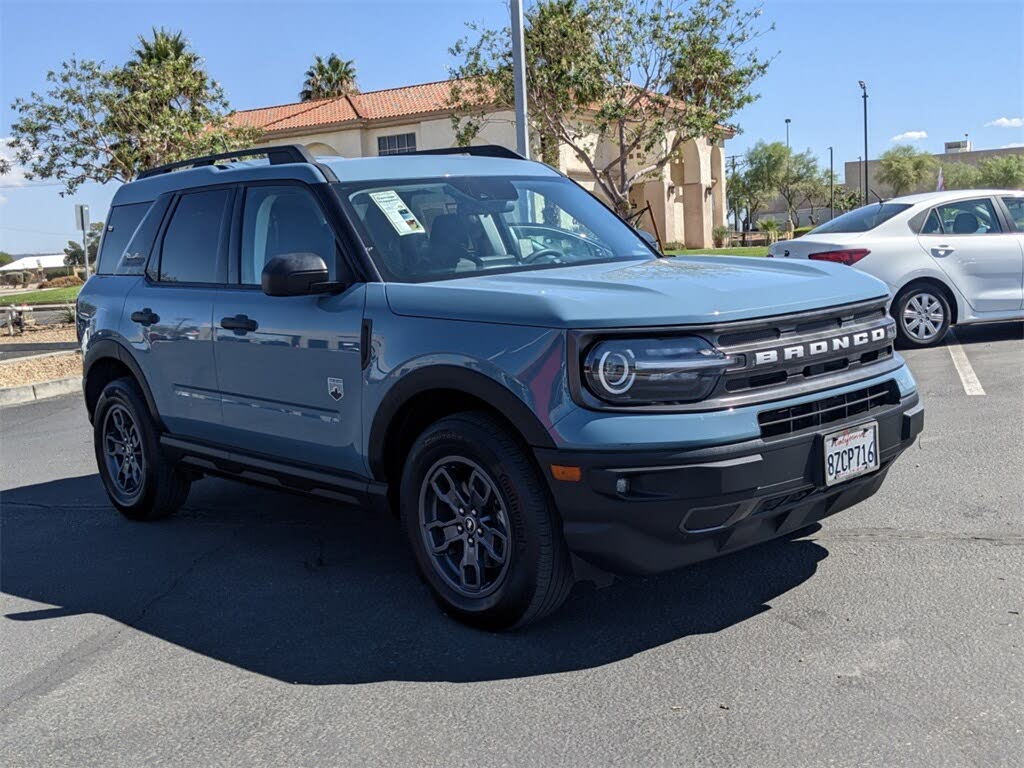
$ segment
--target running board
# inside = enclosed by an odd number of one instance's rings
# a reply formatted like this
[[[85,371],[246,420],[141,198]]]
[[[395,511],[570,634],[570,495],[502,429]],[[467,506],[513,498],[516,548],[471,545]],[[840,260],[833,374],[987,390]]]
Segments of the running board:
[[[160,437],[161,448],[168,457],[203,473],[254,484],[331,499],[355,505],[368,505],[381,510],[387,509],[387,487],[385,483],[359,478],[309,466],[290,464],[264,457],[181,438],[164,435]]]

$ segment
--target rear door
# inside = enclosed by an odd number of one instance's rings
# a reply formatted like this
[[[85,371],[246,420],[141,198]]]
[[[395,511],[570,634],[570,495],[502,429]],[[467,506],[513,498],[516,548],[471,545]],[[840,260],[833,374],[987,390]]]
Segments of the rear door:
[[[341,257],[338,243],[316,192],[300,183],[249,184],[240,190],[232,248],[231,283],[218,293],[215,310],[215,350],[224,417],[223,442],[244,450],[365,476],[365,465],[358,449],[361,433],[361,384],[360,341],[366,285],[353,281]],[[274,256],[295,252],[311,252],[322,256],[331,269],[331,279],[344,281],[349,286],[339,294],[280,297],[265,296],[260,287],[263,265]]]
[[[977,197],[934,206],[926,217],[918,238],[920,245],[949,277],[973,308],[980,313],[1018,310],[1024,300],[1024,256],[1018,237],[998,213],[995,200],[989,197]]]
[[[1014,230],[1018,245],[1024,254],[1024,194],[1002,196],[1000,199],[1003,205],[1006,219],[1009,224],[1010,228]],[[1022,296],[1021,309],[1024,310],[1024,274],[1022,274]]]
[[[218,187],[175,195],[158,236],[143,279],[128,294],[124,307],[124,329],[145,374],[163,421],[173,434],[203,439],[216,439],[222,421],[213,351],[212,321],[214,300],[219,286],[226,282],[227,266],[226,253],[234,191],[231,187]],[[126,252],[123,258],[143,258]]]

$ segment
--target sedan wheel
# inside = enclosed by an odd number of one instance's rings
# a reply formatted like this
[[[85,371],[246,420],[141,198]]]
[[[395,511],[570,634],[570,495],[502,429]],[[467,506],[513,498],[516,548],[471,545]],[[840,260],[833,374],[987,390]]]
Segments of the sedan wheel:
[[[941,342],[949,327],[951,314],[948,302],[940,293],[929,290],[912,290],[898,298],[892,311],[898,322],[899,339],[907,346],[918,347],[932,346]]]

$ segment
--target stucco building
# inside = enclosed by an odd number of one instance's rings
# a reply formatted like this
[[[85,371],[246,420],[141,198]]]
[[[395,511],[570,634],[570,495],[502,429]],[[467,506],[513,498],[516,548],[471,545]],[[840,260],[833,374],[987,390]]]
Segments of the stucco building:
[[[233,114],[235,123],[260,128],[264,133],[263,146],[297,143],[307,146],[314,155],[335,155],[345,157],[367,157],[416,150],[455,147],[456,139],[451,120],[450,81],[441,81],[333,98],[246,110]],[[638,225],[657,234],[664,243],[682,243],[691,248],[711,247],[713,227],[725,224],[726,209],[724,159],[724,143],[698,139],[684,142],[679,157],[671,160],[657,177],[636,184],[631,199],[637,210],[650,206],[650,214],[639,217]],[[514,116],[510,111],[497,109],[490,113],[474,143],[515,147]],[[597,189],[593,177],[569,147],[562,146],[559,153],[559,170],[593,191]],[[597,147],[596,156],[613,150]],[[639,163],[642,158],[631,158],[631,163]]]

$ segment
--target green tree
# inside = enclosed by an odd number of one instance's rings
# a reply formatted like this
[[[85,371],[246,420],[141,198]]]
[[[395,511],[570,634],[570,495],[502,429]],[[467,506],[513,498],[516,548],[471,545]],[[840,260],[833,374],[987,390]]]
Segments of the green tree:
[[[185,59],[195,66],[200,65],[200,60],[197,54],[191,50],[188,41],[180,31],[171,32],[162,28],[158,29],[154,27],[152,31],[152,38],[148,39],[142,35],[138,36],[139,45],[132,50],[134,60],[128,62],[127,67],[131,67],[139,65],[157,65],[168,61]]]
[[[303,87],[299,95],[301,101],[309,101],[358,93],[354,60],[344,60],[332,52],[326,59],[318,55],[314,57],[314,61],[305,73]]]
[[[821,171],[815,158],[809,149],[801,153],[793,153],[787,146],[779,144],[785,158],[777,184],[778,194],[786,204],[788,229],[792,231],[797,224],[800,207],[808,200],[820,178]]]
[[[836,216],[852,210],[861,206],[861,193],[859,189],[842,185],[834,187],[834,211]]]
[[[877,177],[880,182],[889,186],[894,196],[898,196],[917,190],[933,177],[938,167],[934,157],[928,153],[917,149],[909,145],[897,145],[882,154],[879,160],[880,169]]]
[[[955,190],[977,188],[981,185],[979,168],[962,162],[950,162],[942,165],[943,182],[946,190]]]
[[[524,34],[527,93],[532,132],[543,140],[568,147],[594,177],[598,189],[623,217],[631,212],[630,192],[636,183],[659,174],[679,154],[685,142],[693,138],[722,139],[735,112],[756,98],[749,88],[766,70],[770,61],[761,59],[752,42],[762,33],[758,25],[761,10],[738,10],[733,0],[541,0],[526,13]],[[451,71],[456,83],[452,91],[453,119],[461,145],[468,144],[497,111],[512,107],[512,73],[509,29],[486,29],[470,25],[470,36],[456,43],[450,51],[461,63]]]
[[[997,189],[1024,189],[1024,155],[1014,154],[991,157],[981,160],[978,165],[979,186]]]
[[[200,59],[189,52],[174,56],[143,51],[145,44],[135,52],[142,55],[119,67],[108,67],[102,62],[72,58],[47,74],[48,90],[15,100],[11,107],[17,116],[11,127],[15,159],[26,168],[26,178],[58,179],[65,186],[61,194],[71,194],[85,182],[129,181],[145,168],[190,157],[249,146],[260,137],[259,130],[231,125],[228,119],[228,106],[221,87],[203,70]],[[162,51],[166,44],[150,41]]]
[[[13,256],[4,251],[0,251],[0,266],[5,266],[10,263],[14,260]]]
[[[92,222],[86,237],[90,266],[95,264],[101,237],[104,227],[103,222]],[[79,267],[84,266],[82,242],[69,240],[63,250],[65,254],[64,265],[71,267]]]

